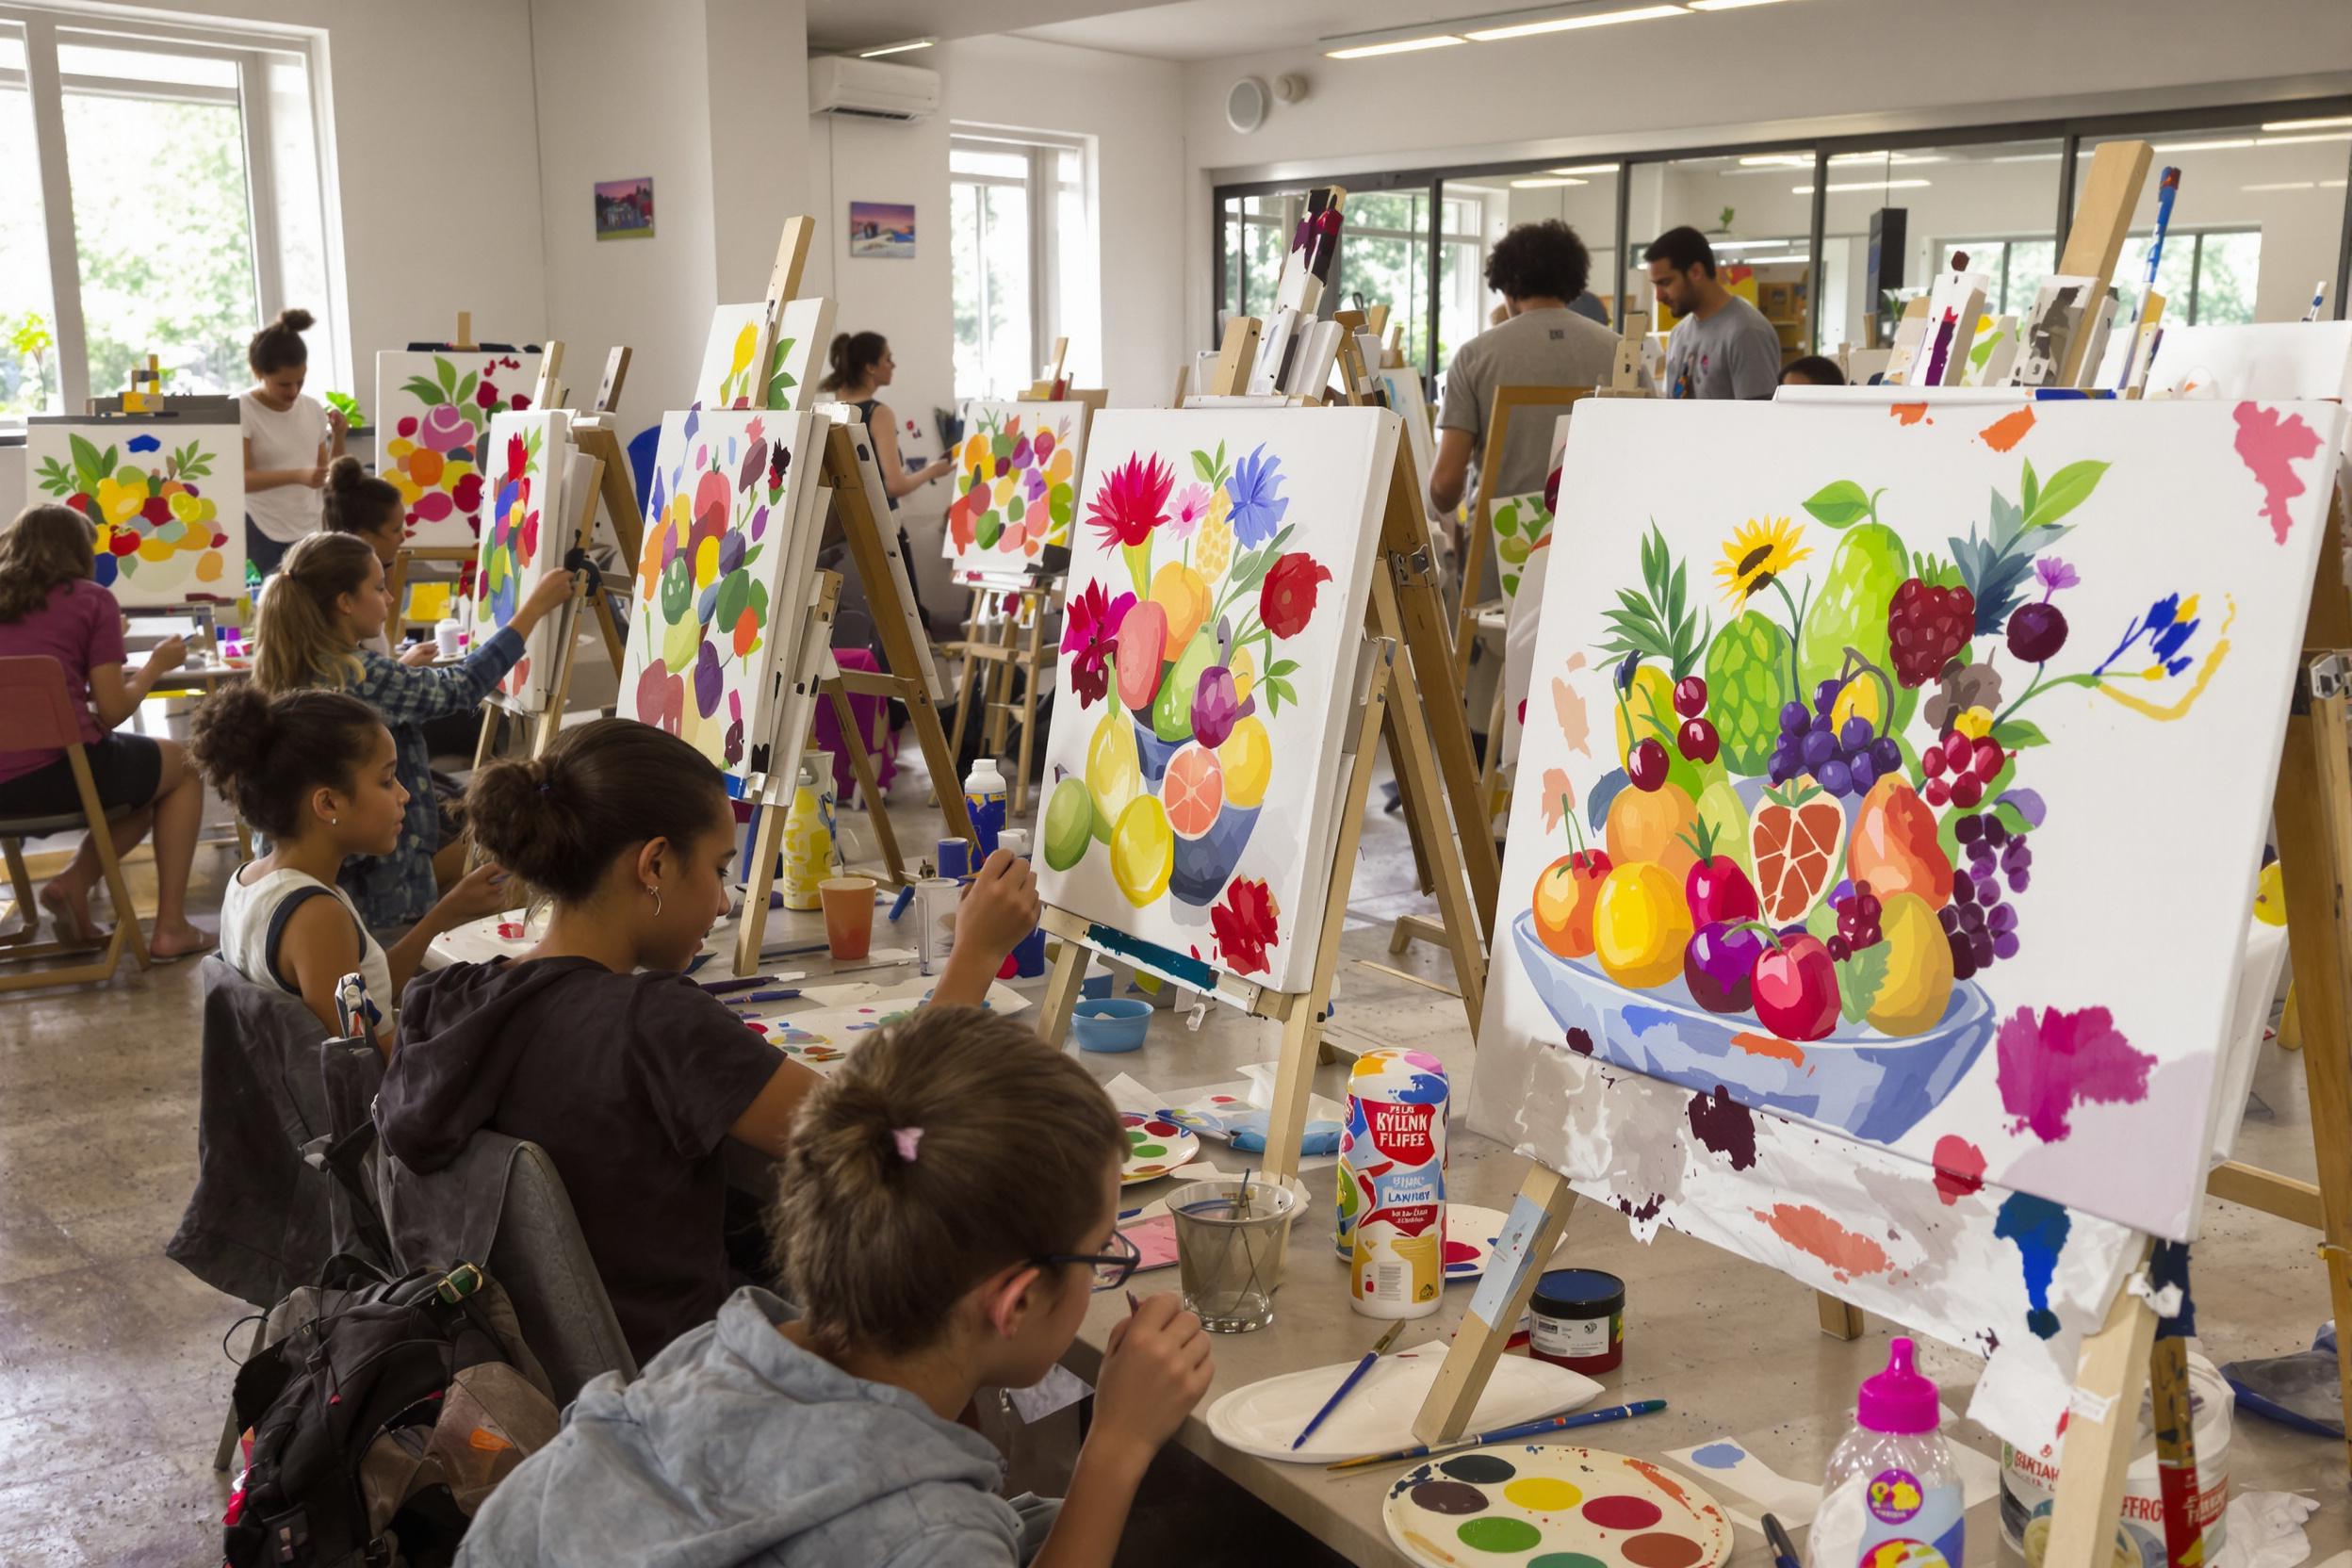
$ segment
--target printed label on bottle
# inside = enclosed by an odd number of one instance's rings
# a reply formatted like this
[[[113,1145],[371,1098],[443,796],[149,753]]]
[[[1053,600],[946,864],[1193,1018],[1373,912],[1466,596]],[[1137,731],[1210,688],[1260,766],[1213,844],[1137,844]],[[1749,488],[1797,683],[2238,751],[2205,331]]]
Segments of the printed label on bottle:
[[[1923,1483],[1917,1474],[1900,1466],[1890,1466],[1870,1478],[1865,1495],[1867,1513],[1856,1568],[1953,1568],[1964,1560],[1964,1499],[1961,1487],[1953,1482]]]
[[[1611,1347],[1610,1318],[1607,1315],[1583,1319],[1552,1317],[1538,1313],[1530,1318],[1530,1342],[1533,1349],[1545,1355],[1579,1360],[1606,1355]]]
[[[1904,1469],[1889,1467],[1874,1478],[1870,1485],[1867,1500],[1869,1510],[1873,1518],[1890,1524],[1905,1524],[1919,1513],[1923,1501],[1923,1491],[1918,1478]]]

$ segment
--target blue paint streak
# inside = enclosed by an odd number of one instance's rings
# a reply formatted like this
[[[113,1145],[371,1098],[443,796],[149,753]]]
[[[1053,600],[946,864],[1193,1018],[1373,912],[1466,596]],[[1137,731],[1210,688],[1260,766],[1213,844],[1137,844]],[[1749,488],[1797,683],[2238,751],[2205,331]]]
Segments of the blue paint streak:
[[[2027,1193],[2015,1192],[2001,1205],[1995,1227],[1995,1236],[2014,1242],[2019,1249],[2026,1284],[2033,1306],[2027,1316],[2028,1327],[2039,1337],[2050,1340],[2057,1332],[2060,1322],[2048,1304],[2056,1261],[2070,1233],[2071,1217],[2063,1206]]]
[[[1725,1470],[1734,1468],[1748,1458],[1746,1451],[1734,1442],[1716,1442],[1698,1447],[1690,1455],[1691,1461],[1711,1469]]]

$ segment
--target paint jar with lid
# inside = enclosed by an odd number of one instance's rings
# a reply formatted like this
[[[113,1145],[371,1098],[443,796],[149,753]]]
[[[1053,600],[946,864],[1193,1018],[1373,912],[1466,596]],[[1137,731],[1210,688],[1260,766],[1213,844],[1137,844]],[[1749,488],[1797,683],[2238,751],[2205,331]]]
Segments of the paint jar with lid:
[[[1613,1274],[1594,1269],[1562,1267],[1540,1275],[1529,1307],[1529,1355],[1590,1376],[1617,1368],[1622,1363],[1625,1292],[1623,1281]]]

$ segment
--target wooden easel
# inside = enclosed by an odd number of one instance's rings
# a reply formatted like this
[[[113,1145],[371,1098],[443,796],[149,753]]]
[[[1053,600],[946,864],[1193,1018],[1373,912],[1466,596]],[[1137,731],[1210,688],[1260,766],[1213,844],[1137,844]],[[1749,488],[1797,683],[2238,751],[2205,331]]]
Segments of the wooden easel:
[[[2344,534],[2345,500],[2339,488],[2321,549],[2304,636],[2307,665],[2298,671],[2273,806],[2288,903],[2292,962],[2308,1039],[2304,1054],[2322,1181],[2317,1188],[2246,1166],[2223,1166],[2209,1177],[2208,1191],[2321,1228],[2331,1303],[2343,1322],[2352,1317],[2352,937],[2344,901],[2352,881],[2352,726],[2347,723],[2347,691],[2352,679],[2352,608],[2335,570]],[[2178,1357],[2154,1355],[2156,1315],[2145,1298],[2119,1288],[2101,1327],[2082,1339],[2073,1405],[2066,1424],[2047,1562],[2071,1564],[2104,1561],[2135,1437],[2142,1393],[2155,1386],[2160,1408],[2184,1400]],[[1534,1289],[1543,1263],[1556,1251],[1576,1197],[1564,1176],[1538,1163],[1524,1180],[1512,1216],[1533,1217],[1523,1235],[1508,1230],[1489,1266],[1488,1279],[1511,1282],[1494,1300],[1474,1301],[1413,1427],[1419,1440],[1432,1444],[1460,1435]],[[1823,1331],[1844,1339],[1859,1334],[1862,1314],[1851,1304],[1819,1291]],[[2352,1413],[2352,1358],[2339,1358],[2344,1406]]]
[[[576,660],[580,616],[593,610],[610,617],[610,603],[599,593],[592,601],[589,573],[573,572],[573,594],[558,614],[553,635],[557,651],[545,707],[534,714],[507,708],[495,691],[484,698],[474,765],[478,772],[496,755],[508,719],[530,724],[529,757],[543,756],[559,732],[568,707],[569,691]],[[573,547],[585,549],[593,536],[601,464],[590,457],[593,472],[577,498],[566,496],[575,508],[570,540]],[[614,642],[615,670],[619,670],[618,643]]]
[[[1297,1172],[1314,1071],[1319,1056],[1379,738],[1385,734],[1400,778],[1414,780],[1405,794],[1409,824],[1437,870],[1437,891],[1473,1037],[1482,1010],[1486,961],[1473,874],[1465,874],[1451,824],[1442,815],[1440,761],[1450,758],[1464,779],[1470,776],[1466,724],[1454,719],[1462,705],[1441,688],[1451,663],[1429,564],[1418,478],[1400,433],[1381,522],[1380,556],[1372,574],[1356,680],[1365,694],[1341,751],[1345,775],[1311,982],[1302,991],[1280,991],[1143,942],[1068,910],[1047,906],[1040,923],[1059,940],[1037,1027],[1049,1043],[1061,1044],[1092,952],[1142,969],[1283,1026],[1263,1169],[1280,1177]],[[1247,345],[1256,337],[1259,323],[1244,318],[1230,324],[1216,386],[1217,395],[1234,396],[1250,375]],[[1482,832],[1461,846],[1493,855],[1492,838]],[[1351,392],[1362,385],[1363,367],[1351,362],[1348,378]],[[1433,682],[1416,680],[1415,671],[1438,672]],[[1351,334],[1342,351],[1353,358]]]
[[[1047,374],[1032,384],[1023,400],[1036,401],[1061,400],[1068,390],[1064,371],[1069,342],[1068,335],[1058,335],[1055,340],[1051,367]]]
[[[1479,494],[1474,519],[1474,534],[1464,548],[1461,599],[1455,627],[1456,681],[1465,684],[1476,624],[1482,613],[1501,609],[1507,601],[1498,596],[1490,601],[1480,601],[1486,542],[1492,534],[1494,476],[1498,473],[1512,416],[1517,411],[1546,406],[1565,410],[1594,392],[1595,388],[1526,385],[1497,386],[1493,394],[1479,469]],[[1490,730],[1490,748],[1497,744],[1500,737]]]
[[[1042,682],[1055,668],[1057,649],[1044,642],[1044,628],[1061,611],[1066,583],[1061,576],[1037,579],[981,579],[966,581],[972,595],[963,640],[952,650],[961,656],[956,706],[959,735],[967,721],[967,703],[977,695],[984,713],[979,754],[992,758],[1003,757],[1014,718],[1020,718],[1021,732],[1017,764],[1008,779],[1008,814],[1017,818],[1027,812],[1037,737],[1037,705]],[[939,791],[941,801],[956,781],[951,770]]]

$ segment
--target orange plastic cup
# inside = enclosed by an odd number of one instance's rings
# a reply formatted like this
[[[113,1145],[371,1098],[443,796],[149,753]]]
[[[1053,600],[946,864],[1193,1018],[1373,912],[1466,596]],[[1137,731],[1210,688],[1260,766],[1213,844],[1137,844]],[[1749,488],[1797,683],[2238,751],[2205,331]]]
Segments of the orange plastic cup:
[[[867,876],[843,876],[822,879],[819,888],[829,952],[836,960],[863,959],[869,955],[874,917],[876,881]]]

